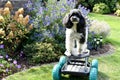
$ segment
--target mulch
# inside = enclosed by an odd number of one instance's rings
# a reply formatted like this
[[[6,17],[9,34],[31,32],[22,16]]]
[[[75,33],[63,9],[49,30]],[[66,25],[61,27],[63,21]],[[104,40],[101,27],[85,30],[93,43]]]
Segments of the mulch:
[[[91,57],[98,57],[112,54],[113,53],[114,53],[115,48],[113,48],[115,47],[110,44],[106,44],[101,47],[103,48],[98,48],[98,50],[91,50],[90,53]]]

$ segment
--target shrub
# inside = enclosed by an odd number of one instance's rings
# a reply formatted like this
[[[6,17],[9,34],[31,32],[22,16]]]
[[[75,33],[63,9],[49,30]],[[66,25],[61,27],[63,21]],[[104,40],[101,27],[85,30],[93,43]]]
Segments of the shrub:
[[[103,43],[107,36],[109,35],[110,31],[110,27],[107,23],[103,21],[93,20],[91,23],[91,25],[89,29],[89,33],[88,42],[88,48],[91,50],[95,49],[96,50],[99,48],[97,47],[102,48],[102,45],[105,43]]]
[[[118,0],[104,0],[103,2],[104,4],[105,2],[106,6],[107,4],[110,10],[110,12],[114,12],[116,9],[116,4]]]
[[[120,1],[118,0],[77,0],[78,2],[78,4],[82,4],[82,5],[87,7],[88,8],[92,11],[95,4],[102,3],[104,3],[109,7],[110,11],[110,12],[114,12],[116,8],[116,5],[117,1]]]
[[[118,16],[120,16],[120,10],[119,9],[115,11],[117,12],[113,13]]]
[[[110,31],[110,27],[109,24],[103,21],[93,20],[91,23],[90,30],[88,31],[93,32],[95,32],[93,33],[97,36],[98,35],[99,36],[103,36],[103,38],[105,38],[109,35]]]
[[[119,9],[120,9],[120,2],[117,2],[116,5],[116,10]]]
[[[26,44],[28,45],[24,46],[24,51],[26,54],[29,64],[33,63],[31,64],[35,63],[37,64],[41,63],[52,62],[58,60],[60,55],[64,52],[64,47],[63,49],[60,45],[59,47],[59,44],[47,43],[40,42],[38,43]]]
[[[35,22],[33,22],[35,29],[35,31],[31,37],[31,39],[35,40],[36,41],[46,41],[46,39],[50,39],[51,38],[55,40],[55,42],[56,42],[60,43],[64,41],[65,33],[65,28],[62,24],[62,20],[66,13],[68,12],[75,7],[75,2],[74,4],[73,0],[66,0],[66,2],[61,1],[57,2],[49,2],[46,7],[44,7],[39,4],[37,4],[35,3],[39,3],[37,2],[31,3],[31,6],[34,6],[32,5],[36,4],[35,6],[33,7],[28,7],[25,8],[29,10],[30,9],[34,11],[36,11],[36,16],[32,16],[34,20],[33,21]],[[81,9],[82,14],[86,16],[89,12],[89,10],[87,11],[84,7],[80,6],[79,7],[80,11]]]
[[[100,4],[95,4],[93,8],[93,12],[103,14],[110,13],[110,10],[108,6],[104,3],[98,3]]]
[[[24,16],[26,17],[23,16],[24,10],[23,8],[19,8],[18,11],[15,12],[15,15],[12,15],[11,13],[13,8],[11,2],[9,1],[5,4],[4,8],[0,8],[0,44],[4,44],[5,45],[5,49],[10,56],[10,54],[14,55],[13,54],[19,46],[20,44],[21,46],[21,42],[23,42],[26,38],[27,40],[27,34],[29,34],[29,33],[32,29],[33,28],[31,23],[30,25],[29,22],[29,15]]]

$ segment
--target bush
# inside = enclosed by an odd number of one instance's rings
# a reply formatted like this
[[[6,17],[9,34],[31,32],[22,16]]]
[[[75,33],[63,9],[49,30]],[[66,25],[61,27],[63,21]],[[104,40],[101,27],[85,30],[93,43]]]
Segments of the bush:
[[[82,5],[87,7],[88,8],[92,11],[95,4],[102,3],[104,3],[109,7],[110,11],[110,12],[114,12],[116,8],[116,4],[118,0],[78,0],[78,4],[82,4]]]
[[[117,2],[116,5],[116,10],[119,9],[120,9],[120,2]]]
[[[88,39],[89,43],[88,41],[88,47],[91,51],[93,49],[97,50],[98,47],[102,48],[102,44],[105,44],[103,43],[107,36],[109,35],[110,31],[110,27],[107,23],[103,21],[93,20],[91,23],[91,25],[89,29],[89,35]]]
[[[90,30],[88,31],[92,32],[97,36],[98,35],[99,36],[103,36],[103,38],[105,38],[109,35],[110,31],[110,27],[109,24],[103,21],[93,20],[91,23]]]
[[[104,4],[105,2],[106,6],[107,4],[110,10],[110,12],[114,12],[116,9],[116,3],[120,0],[104,0],[103,2]]]
[[[24,47],[24,51],[30,65],[31,63],[34,64],[32,63],[36,64],[34,63],[38,64],[41,63],[52,62],[58,60],[60,55],[64,52],[64,48],[63,48],[58,44],[47,43],[39,42],[41,43],[36,43],[28,44],[25,46]]]
[[[23,16],[24,10],[23,8],[17,9],[19,10],[15,12],[15,15],[12,15],[11,13],[13,8],[11,2],[9,1],[5,4],[4,8],[0,8],[0,44],[4,44],[6,52],[10,55],[12,54],[13,55],[19,46],[20,49],[19,44],[20,46],[22,41],[23,42],[26,38],[27,40],[27,34],[29,34],[33,27],[32,28],[32,24],[29,24],[29,15],[24,16],[26,17]]]
[[[93,12],[103,14],[110,13],[110,10],[108,6],[104,3],[98,3],[100,4],[95,4],[93,8]]]
[[[48,41],[50,41],[45,39],[54,39],[55,43],[57,42],[58,43],[63,43],[63,42],[65,38],[65,28],[62,24],[62,20],[66,13],[68,12],[75,7],[75,2],[74,4],[73,0],[66,0],[66,2],[61,1],[57,2],[48,2],[46,7],[42,6],[40,5],[42,4],[37,4],[38,2],[31,3],[31,5],[29,6],[33,6],[35,3],[35,6],[34,7],[26,7],[26,8],[29,12],[29,9],[35,11],[36,15],[35,17],[33,14],[32,18],[34,22],[33,21],[34,28],[35,26],[35,31],[31,37],[32,40],[40,42]],[[86,16],[89,12],[90,11],[85,10],[85,8],[81,6],[79,6],[80,11],[81,9],[82,14]]]
[[[115,11],[117,12],[113,13],[118,16],[120,16],[120,10],[119,9]]]

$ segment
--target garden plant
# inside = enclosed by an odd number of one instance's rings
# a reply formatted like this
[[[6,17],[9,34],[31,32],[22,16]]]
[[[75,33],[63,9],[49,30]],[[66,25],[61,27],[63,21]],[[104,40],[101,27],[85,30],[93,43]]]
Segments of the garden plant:
[[[11,2],[9,1],[3,6],[5,7],[0,8],[0,78],[14,73],[15,71],[16,73],[21,67],[22,66],[18,64],[16,58],[17,60],[17,56],[21,56],[21,55],[18,49],[20,49],[22,46],[23,42],[26,42],[23,40],[27,39],[28,36],[27,36],[33,28],[32,24],[29,24],[29,15],[24,15],[24,8],[20,8],[13,14],[12,15],[13,10],[13,6]],[[19,53],[16,52],[18,51]],[[18,67],[18,70],[17,69]]]

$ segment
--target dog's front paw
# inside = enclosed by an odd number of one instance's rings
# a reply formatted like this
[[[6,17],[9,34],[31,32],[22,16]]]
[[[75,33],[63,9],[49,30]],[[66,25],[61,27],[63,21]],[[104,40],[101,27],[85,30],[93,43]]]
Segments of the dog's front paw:
[[[71,56],[71,52],[69,51],[65,51],[64,55],[65,54],[67,56]]]
[[[80,52],[76,52],[72,53],[73,56],[77,56],[81,54]]]

